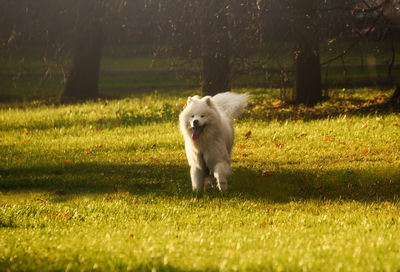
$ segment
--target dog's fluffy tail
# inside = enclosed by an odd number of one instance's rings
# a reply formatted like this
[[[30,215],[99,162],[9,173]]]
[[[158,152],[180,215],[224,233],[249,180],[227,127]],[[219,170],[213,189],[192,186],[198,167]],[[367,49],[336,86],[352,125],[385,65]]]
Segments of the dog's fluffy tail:
[[[225,93],[220,93],[214,96],[213,97],[214,102],[216,103],[218,107],[224,111],[231,119],[237,118],[241,113],[247,104],[248,96],[247,94],[239,94],[231,92],[223,92]]]

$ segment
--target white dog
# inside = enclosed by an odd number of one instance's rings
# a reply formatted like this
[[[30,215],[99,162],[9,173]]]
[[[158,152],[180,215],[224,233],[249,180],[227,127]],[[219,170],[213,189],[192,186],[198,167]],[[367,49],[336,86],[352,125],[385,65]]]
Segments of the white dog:
[[[201,98],[199,96],[189,97],[185,108],[181,113],[179,117],[180,123],[180,130],[184,136],[186,153],[189,164],[191,167],[190,172],[192,184],[192,189],[195,191],[203,190],[205,185],[205,181],[208,177],[211,186],[217,186],[219,190],[224,191],[228,188],[227,180],[231,174],[230,160],[231,156],[231,151],[234,140],[233,119],[239,116],[247,103],[248,96],[245,94],[238,94],[230,92],[224,92],[216,95],[212,97],[208,96]]]

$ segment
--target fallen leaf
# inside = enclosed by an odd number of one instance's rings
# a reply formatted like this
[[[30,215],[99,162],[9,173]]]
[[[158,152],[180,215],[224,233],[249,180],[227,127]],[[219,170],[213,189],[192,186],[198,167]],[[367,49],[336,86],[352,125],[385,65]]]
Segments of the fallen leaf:
[[[391,206],[392,204],[393,203],[389,201],[385,201],[384,204],[386,206]]]
[[[237,148],[242,149],[246,147],[242,144],[237,144],[237,146],[236,144]]]
[[[307,135],[307,134],[303,132],[299,134],[298,133],[297,138],[303,137]]]
[[[284,146],[285,145],[279,142],[280,141],[275,141],[275,146],[278,148],[280,148]]]
[[[362,124],[361,128],[365,128],[369,125],[367,123],[363,123],[365,124]]]
[[[63,213],[58,211],[56,212],[51,212],[46,215],[50,218],[53,218],[54,217],[59,219],[64,218],[71,218],[72,216],[72,215],[68,213]]]
[[[245,139],[249,139],[249,138],[251,135],[252,134],[251,131],[248,131],[245,135]]]
[[[261,227],[265,228],[267,224],[264,220],[261,224]]]
[[[67,163],[71,163],[71,160],[68,160],[68,159],[63,162]]]
[[[330,142],[334,140],[330,137],[328,136],[327,136],[325,137],[324,138],[324,142]]]
[[[368,151],[370,150],[366,149],[362,151],[362,155],[366,155],[370,152]]]
[[[272,173],[270,171],[266,170],[265,169],[262,173],[262,177],[263,176],[271,177],[272,175]]]
[[[103,144],[99,144],[98,147],[99,148],[103,148],[104,145]]]
[[[91,151],[86,151],[85,153],[86,155],[90,155],[91,153]]]
[[[293,204],[290,209],[293,210],[295,210],[295,206]]]

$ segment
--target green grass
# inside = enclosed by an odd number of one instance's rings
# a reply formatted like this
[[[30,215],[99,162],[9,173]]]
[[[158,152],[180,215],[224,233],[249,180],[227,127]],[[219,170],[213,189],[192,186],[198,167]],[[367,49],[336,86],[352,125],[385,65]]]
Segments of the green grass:
[[[228,193],[209,191],[199,196],[193,196],[190,186],[189,170],[184,153],[184,143],[178,129],[177,117],[185,102],[185,98],[197,91],[144,93],[123,99],[89,102],[81,104],[54,106],[37,101],[15,104],[0,104],[0,271],[98,270],[167,271],[259,271],[400,271],[400,202],[398,197],[400,192],[400,117],[398,113],[378,114],[355,114],[351,111],[361,105],[368,105],[377,99],[386,100],[391,94],[371,89],[332,91],[332,99],[314,108],[280,106],[277,90],[236,90],[252,92],[248,109],[235,125],[236,137],[233,153],[233,172]],[[250,138],[244,137],[251,130]]]

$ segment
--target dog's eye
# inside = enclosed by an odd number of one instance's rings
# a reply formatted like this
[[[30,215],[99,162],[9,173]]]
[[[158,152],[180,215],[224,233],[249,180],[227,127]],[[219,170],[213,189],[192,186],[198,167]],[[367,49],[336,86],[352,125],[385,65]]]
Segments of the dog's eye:
[[[194,115],[192,115],[192,118],[194,118]]]
[[[204,115],[199,116],[202,118],[204,118]]]

